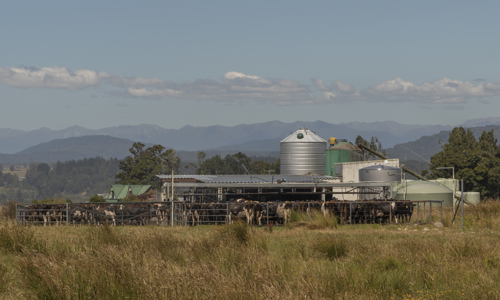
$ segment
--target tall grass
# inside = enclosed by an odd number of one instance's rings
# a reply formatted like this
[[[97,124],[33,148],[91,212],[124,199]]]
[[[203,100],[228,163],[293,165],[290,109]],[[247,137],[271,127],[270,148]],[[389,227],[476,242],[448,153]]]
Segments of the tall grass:
[[[288,227],[297,227],[304,226],[310,229],[336,229],[338,224],[338,220],[336,216],[332,214],[325,214],[320,211],[314,210],[309,213],[292,211],[291,214],[291,222]]]
[[[500,297],[500,291],[497,287],[500,280],[500,228],[461,231],[456,227],[434,229],[431,224],[424,225],[432,230],[424,231],[422,226],[395,225],[379,226],[366,225],[340,226],[324,223],[322,214],[297,214],[289,227],[275,227],[272,231],[265,228],[251,228],[244,223],[225,226],[199,226],[191,228],[86,226],[78,227],[62,226],[40,227],[27,227],[16,225],[0,225],[0,298],[63,299],[354,299],[495,299]],[[447,217],[452,213],[445,211]]]
[[[6,221],[11,221],[15,220],[16,214],[16,203],[13,201],[11,201],[9,200],[1,206],[0,207],[0,223],[2,220]]]

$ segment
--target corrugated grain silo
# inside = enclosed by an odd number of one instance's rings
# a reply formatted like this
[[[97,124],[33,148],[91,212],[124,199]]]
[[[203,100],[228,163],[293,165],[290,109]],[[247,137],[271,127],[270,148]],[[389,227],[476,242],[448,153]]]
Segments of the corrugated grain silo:
[[[286,175],[318,174],[323,174],[325,169],[325,158],[326,140],[325,140],[306,128],[303,128],[296,131],[284,139],[280,143],[280,173]]]

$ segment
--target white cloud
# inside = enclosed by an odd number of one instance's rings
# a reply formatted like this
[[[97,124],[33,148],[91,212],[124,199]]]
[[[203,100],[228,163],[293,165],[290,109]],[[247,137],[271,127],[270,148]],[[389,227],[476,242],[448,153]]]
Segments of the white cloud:
[[[329,90],[324,83],[322,79],[318,78],[316,78],[312,79],[313,82],[316,87],[321,91],[327,91]]]
[[[20,88],[48,88],[70,90],[82,89],[87,87],[100,86],[109,95],[114,95],[118,97],[162,98],[211,100],[212,101],[260,101],[273,103],[277,105],[308,104],[355,101],[407,102],[432,103],[462,103],[474,99],[478,99],[483,102],[489,97],[500,96],[500,84],[493,83],[478,79],[471,82],[455,80],[444,78],[419,84],[397,78],[383,82],[357,92],[353,85],[337,80],[327,87],[321,78],[311,79],[315,88],[293,80],[263,78],[259,76],[232,71],[222,75],[221,80],[201,79],[193,81],[180,82],[166,81],[156,78],[127,77],[89,70],[70,70],[64,67],[47,67],[39,69],[32,67],[0,68],[0,84]]]
[[[337,80],[338,81],[333,82],[332,85],[333,90],[337,91],[344,94],[350,94],[355,93],[356,90],[354,86],[350,84]]]
[[[138,97],[168,97],[182,99],[207,99],[216,101],[245,100],[271,101],[279,105],[285,105],[293,103],[310,102],[314,102],[315,98],[308,88],[308,87],[292,80],[273,79],[266,79],[253,75],[247,75],[237,72],[229,72],[223,75],[221,82],[210,80],[197,80],[193,82],[185,82],[181,84],[175,84],[170,82],[165,88],[149,90],[145,88],[129,88],[128,91],[130,95]],[[155,84],[155,86],[160,86],[160,84]]]
[[[0,68],[0,84],[22,88],[51,88],[73,90],[98,85],[101,79],[105,78],[109,75],[103,72],[97,72],[89,70],[80,70],[72,71],[63,67],[47,67],[39,69],[22,67],[20,68]]]
[[[366,98],[384,101],[411,101],[435,103],[460,103],[475,98],[482,98],[494,96],[500,94],[500,85],[491,83],[471,84],[473,83],[444,78],[418,85],[400,78],[395,79],[380,83],[372,87],[365,89],[362,93]]]
[[[117,75],[111,75],[103,79],[103,82],[113,86],[122,87],[142,87],[146,86],[151,87],[163,87],[167,84],[165,82],[157,78],[152,78],[148,79],[144,78],[136,77],[131,78]]]

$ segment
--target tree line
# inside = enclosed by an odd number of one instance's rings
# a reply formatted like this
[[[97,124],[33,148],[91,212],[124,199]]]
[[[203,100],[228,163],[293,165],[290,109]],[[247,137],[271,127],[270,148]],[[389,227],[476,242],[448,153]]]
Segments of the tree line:
[[[465,130],[462,126],[453,129],[449,136],[448,143],[444,143],[442,147],[442,151],[431,157],[430,168],[430,172],[423,170],[422,175],[430,179],[443,178],[451,178],[451,169],[437,169],[444,167],[453,167],[456,179],[463,179],[464,183],[464,191],[473,191],[480,192],[482,198],[487,198],[500,199],[500,148],[494,135],[494,131],[483,131],[478,141],[470,129]]]
[[[28,167],[24,180],[21,180],[17,175],[8,173],[4,174],[0,174],[0,186],[2,187],[0,195],[0,202],[4,202],[7,200],[14,200],[20,202],[30,202],[35,199],[49,199],[63,198],[63,195],[83,195],[87,196],[108,191],[110,187],[115,181],[115,176],[119,170],[119,159],[105,159],[100,157],[62,162],[57,162],[51,166],[46,163],[37,163],[31,162]]]

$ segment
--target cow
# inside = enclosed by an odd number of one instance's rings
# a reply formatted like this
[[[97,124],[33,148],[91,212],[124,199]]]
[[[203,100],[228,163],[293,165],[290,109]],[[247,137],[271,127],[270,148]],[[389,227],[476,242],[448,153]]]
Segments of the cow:
[[[284,224],[285,225],[289,221],[291,217],[291,213],[292,207],[291,203],[287,202],[282,202],[284,203],[279,203],[276,210],[277,215],[279,220],[282,220],[282,224]]]
[[[243,199],[239,199],[233,202],[229,202],[228,204],[229,220],[228,220],[231,225],[234,221],[234,219],[238,219],[242,220],[247,218],[248,214],[245,210],[243,201],[246,201]],[[246,220],[247,222],[248,224],[248,220]]]

